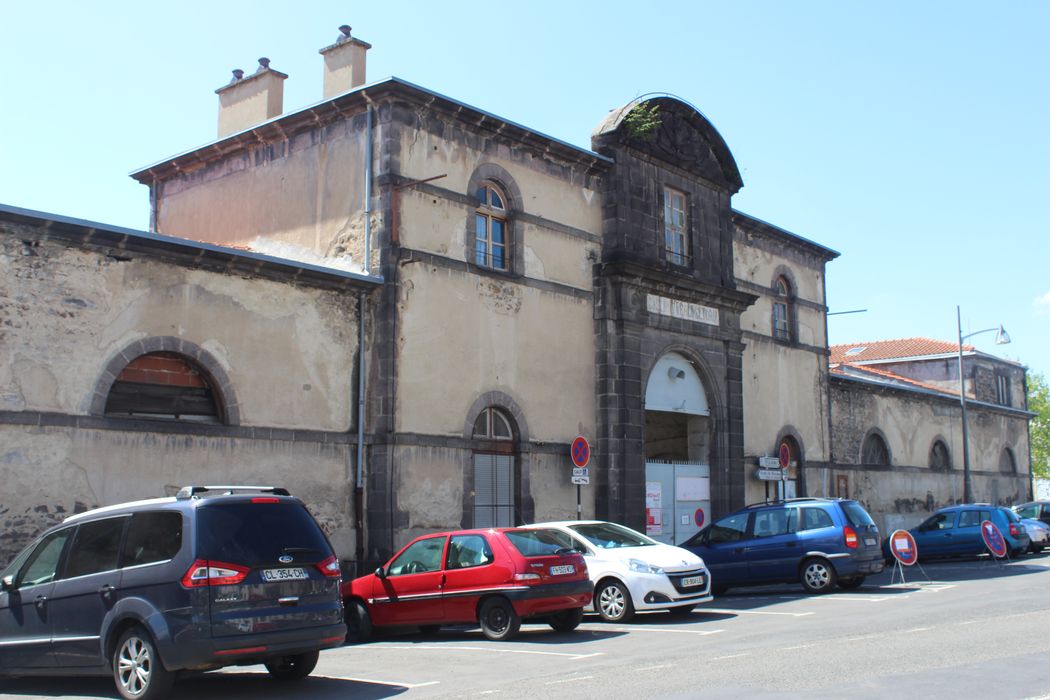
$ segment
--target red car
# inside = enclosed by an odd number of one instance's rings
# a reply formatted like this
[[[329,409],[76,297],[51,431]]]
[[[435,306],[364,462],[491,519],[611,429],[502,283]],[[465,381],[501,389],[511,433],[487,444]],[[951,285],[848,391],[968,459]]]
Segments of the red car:
[[[423,632],[432,632],[446,624],[479,624],[487,638],[504,641],[516,635],[523,619],[540,619],[559,632],[573,631],[582,620],[583,608],[591,602],[592,590],[583,556],[559,543],[553,532],[544,529],[506,529],[468,530],[421,536],[412,541],[376,572],[341,585],[350,640],[360,641],[369,638],[374,627],[399,626],[419,626]]]

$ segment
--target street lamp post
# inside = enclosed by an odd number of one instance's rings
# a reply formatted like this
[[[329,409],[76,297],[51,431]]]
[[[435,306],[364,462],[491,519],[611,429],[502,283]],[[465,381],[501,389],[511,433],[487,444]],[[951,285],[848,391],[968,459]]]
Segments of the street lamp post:
[[[973,494],[968,443],[968,429],[967,412],[963,366],[963,340],[987,332],[997,331],[995,344],[1000,345],[1010,343],[1010,338],[1001,325],[997,328],[984,329],[963,335],[961,329],[961,309],[957,305],[958,355],[959,393],[961,409],[964,473],[964,493],[963,497],[964,503],[973,503]]]

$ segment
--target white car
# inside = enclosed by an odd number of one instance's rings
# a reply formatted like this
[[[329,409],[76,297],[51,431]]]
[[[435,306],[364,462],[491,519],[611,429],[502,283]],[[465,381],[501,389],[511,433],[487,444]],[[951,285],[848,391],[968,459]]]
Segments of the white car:
[[[602,521],[562,521],[539,523],[527,526],[554,530],[564,536],[564,546],[584,554],[590,578],[595,587],[592,609],[609,622],[623,622],[631,618],[636,611],[667,610],[675,614],[689,613],[695,605],[712,600],[710,589],[710,574],[701,558],[685,549],[661,543],[624,526]]]
[[[1021,521],[1030,540],[1028,551],[1032,553],[1037,553],[1050,546],[1050,526],[1039,520],[1022,517]]]

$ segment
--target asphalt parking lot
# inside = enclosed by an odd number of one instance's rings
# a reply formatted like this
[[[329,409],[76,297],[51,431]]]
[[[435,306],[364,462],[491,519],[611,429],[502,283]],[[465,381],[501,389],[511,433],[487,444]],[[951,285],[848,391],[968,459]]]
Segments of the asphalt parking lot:
[[[533,698],[537,693],[562,697],[805,697],[815,691],[859,697],[900,697],[921,694],[931,697],[972,697],[982,690],[994,697],[1050,698],[1050,676],[1044,660],[1050,649],[1050,594],[1050,556],[1039,554],[1000,566],[989,561],[954,561],[924,565],[929,581],[913,566],[905,583],[893,582],[888,571],[856,590],[809,597],[796,585],[733,590],[681,620],[662,613],[639,614],[629,624],[611,625],[589,616],[575,633],[557,634],[544,624],[523,625],[521,635],[512,642],[488,642],[478,628],[454,627],[426,636],[411,629],[383,635],[373,642],[324,652],[313,677],[296,684],[274,682],[262,667],[236,668],[181,678],[171,697],[190,699],[307,697],[311,698],[464,697]],[[114,697],[110,679],[14,679],[0,682],[0,693],[13,698]]]

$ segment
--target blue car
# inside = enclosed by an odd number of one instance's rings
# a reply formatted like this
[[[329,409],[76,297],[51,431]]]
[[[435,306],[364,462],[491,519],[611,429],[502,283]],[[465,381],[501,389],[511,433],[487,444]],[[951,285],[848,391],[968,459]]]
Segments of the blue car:
[[[969,504],[946,507],[937,511],[918,526],[909,530],[916,542],[920,560],[950,557],[972,557],[988,552],[979,528],[982,521],[988,520],[995,524],[1003,536],[1011,556],[1018,556],[1028,549],[1030,540],[1019,516],[1010,509],[986,504]],[[882,548],[887,561],[892,562],[888,539]]]
[[[861,504],[854,500],[817,498],[798,498],[781,502],[749,506],[717,521],[680,545],[700,556],[711,571],[712,591],[718,594],[731,587],[798,581],[809,593],[826,593],[838,586],[846,589],[859,587],[867,576],[881,572],[884,567],[878,528]]]

